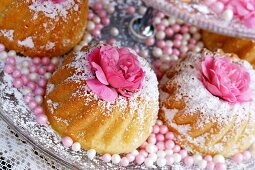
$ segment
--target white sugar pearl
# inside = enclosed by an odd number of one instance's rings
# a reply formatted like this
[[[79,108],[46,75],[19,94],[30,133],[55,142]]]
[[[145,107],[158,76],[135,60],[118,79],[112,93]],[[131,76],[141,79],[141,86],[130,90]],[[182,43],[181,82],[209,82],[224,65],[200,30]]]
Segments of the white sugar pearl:
[[[162,56],[163,54],[162,50],[160,48],[154,47],[152,52],[153,56],[158,58]]]
[[[156,161],[158,157],[156,153],[150,153],[148,157],[153,159],[153,163],[154,162]]]
[[[169,20],[167,19],[163,19],[162,22],[163,25],[167,26],[171,25],[169,23]]]
[[[137,150],[133,150],[131,153],[136,156],[140,154],[139,153]]]
[[[203,42],[198,42],[197,45],[198,47],[203,48],[204,46]]]
[[[171,47],[173,46],[173,42],[171,40],[167,40],[166,42],[166,46]]]
[[[170,56],[166,55],[162,55],[162,60],[166,61],[170,61],[171,60]]]
[[[99,24],[101,21],[100,17],[96,16],[93,17],[93,22],[97,24]]]
[[[112,155],[111,159],[113,164],[118,164],[119,163],[121,159],[120,155],[116,154],[115,154],[113,155]]]
[[[160,167],[162,167],[166,165],[166,159],[164,158],[158,158],[157,161],[157,165]]]
[[[55,65],[58,64],[59,60],[59,58],[55,57],[51,59],[51,63]]]
[[[199,33],[195,33],[193,36],[194,39],[199,40],[201,38],[201,34]]]
[[[181,43],[182,46],[185,46],[189,43],[185,40],[182,40]]]
[[[153,21],[154,24],[158,24],[161,23],[161,19],[159,17],[155,17]]]
[[[216,163],[224,163],[225,161],[225,160],[224,156],[218,154],[213,157],[213,162]]]
[[[196,164],[203,159],[201,155],[199,154],[195,154],[194,156],[193,154],[194,163]]]
[[[95,29],[95,25],[96,26],[94,22],[90,21],[88,21],[87,26],[87,30],[91,31]]]
[[[147,144],[149,145],[146,145],[146,151],[149,153],[155,153],[156,152],[155,145],[151,144]]]
[[[186,46],[182,46],[180,49],[180,50],[182,53],[186,53],[188,51],[188,47]]]
[[[28,67],[29,66],[29,62],[27,61],[23,61],[22,64],[23,67]]]
[[[144,15],[147,9],[146,7],[142,6],[139,8],[139,14]]]
[[[87,155],[90,160],[94,159],[94,158],[96,155],[96,151],[93,149],[91,149],[87,151]]]
[[[169,150],[171,149],[165,151],[166,155],[172,155],[173,154],[173,150]]]
[[[84,40],[83,40],[78,44],[83,47],[89,44],[88,43],[88,42]]]
[[[160,126],[164,124],[163,123],[161,120],[157,120],[156,123],[156,124]]]
[[[173,154],[174,162],[178,163],[179,162],[180,162],[182,158],[180,154],[176,153]]]
[[[198,30],[195,26],[191,26],[190,28],[190,32],[193,34],[198,32]]]
[[[43,100],[42,96],[38,96],[40,95],[36,96],[35,97],[35,101],[39,104],[41,104]]]
[[[157,152],[157,157],[165,157],[166,155],[165,151],[160,150],[160,151]]]
[[[201,48],[197,46],[196,45],[193,49],[194,52],[200,52],[201,50]]]
[[[33,80],[37,80],[38,76],[37,73],[30,73],[29,76],[30,79]]]
[[[203,160],[200,160],[197,164],[200,169],[205,169],[207,165],[207,161],[202,159]]]
[[[22,66],[19,64],[17,64],[16,67],[18,69],[22,69]]]
[[[191,37],[192,36],[188,33],[185,33],[183,36],[184,41],[185,40],[189,40]]]
[[[12,50],[11,49],[8,53],[8,56],[11,57],[15,57],[16,55],[16,51]]]
[[[85,33],[83,37],[83,41],[84,40],[88,42],[92,41],[92,37],[91,34],[87,33]]]
[[[164,31],[158,31],[156,34],[156,38],[160,40],[163,40],[164,39],[166,35]]]
[[[233,19],[233,11],[231,9],[227,9],[222,13],[222,17],[224,21],[229,22]]]
[[[21,68],[21,72],[22,74],[27,75],[29,72],[28,68],[23,68],[25,67]]]
[[[111,14],[115,11],[115,7],[113,5],[109,5],[106,7],[106,11],[110,14]]]
[[[48,72],[44,74],[44,76],[47,80],[48,79],[51,77],[51,73]]]
[[[118,36],[119,32],[119,31],[116,27],[112,27],[110,31],[111,35],[114,36]]]
[[[172,55],[171,58],[172,61],[177,61],[179,59],[178,56],[174,55]]]
[[[151,158],[146,158],[144,162],[146,167],[150,168],[151,167],[153,166],[153,159]]]
[[[148,50],[141,50],[139,54],[141,55],[141,57],[145,58],[149,57],[149,54]]]
[[[80,151],[81,150],[81,146],[79,142],[76,142],[72,144],[71,149],[74,151]]]
[[[21,90],[23,95],[27,95],[27,94],[31,93],[31,89],[30,89],[26,87]]]
[[[1,53],[0,51],[0,58],[1,60],[5,60],[8,56],[6,51],[2,51]]]
[[[162,64],[160,67],[160,71],[164,72],[168,70],[169,69],[169,65],[167,64]],[[169,61],[169,60],[168,59],[168,61]]]
[[[167,20],[169,21],[169,25],[172,25],[176,23],[176,19],[173,17],[171,17]]]
[[[75,45],[74,51],[77,52],[81,50],[82,48],[82,46],[81,45],[77,45],[76,47]]]

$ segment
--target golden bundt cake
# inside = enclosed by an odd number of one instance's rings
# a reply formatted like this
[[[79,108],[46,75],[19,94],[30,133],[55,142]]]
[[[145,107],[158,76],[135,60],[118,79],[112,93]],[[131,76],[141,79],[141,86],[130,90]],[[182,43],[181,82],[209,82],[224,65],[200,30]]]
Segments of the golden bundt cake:
[[[73,52],[64,59],[63,63],[48,81],[47,89],[47,93],[44,100],[44,108],[52,127],[62,136],[69,136],[75,141],[80,142],[83,149],[94,149],[99,153],[127,153],[139,147],[148,137],[151,129],[157,119],[158,109],[158,95],[157,80],[155,74],[145,60],[137,55],[134,51],[127,48],[121,48],[106,46],[101,43],[96,44],[92,44],[88,47],[84,47],[80,52]],[[107,72],[107,78],[102,78],[102,71],[101,67]],[[126,85],[123,85],[123,80],[118,76],[124,74],[127,81],[125,81]],[[118,59],[118,68],[112,65]],[[101,58],[101,66],[98,57],[100,55],[105,56]],[[89,56],[94,56],[93,61]],[[114,72],[110,69],[114,67]],[[91,88],[96,84],[96,88]],[[139,66],[140,70],[136,70]],[[135,87],[137,90],[133,91]]]
[[[86,26],[88,9],[88,0],[66,0],[58,2],[55,0],[20,0],[16,1],[10,0],[1,0],[0,7],[0,43],[3,43],[7,49],[15,50],[27,56],[34,57],[52,57],[62,55],[70,50],[79,42],[83,35],[83,32]]]
[[[244,59],[248,61],[254,66],[255,66],[255,41],[253,40],[237,38],[227,36],[209,32],[205,31],[203,31],[202,37],[205,47],[209,49],[209,50],[216,51],[217,49],[221,49],[226,53],[232,53],[236,54],[239,58]]]
[[[184,59],[178,63],[176,67],[171,69],[165,74],[160,83],[160,105],[159,118],[163,120],[169,128],[177,137],[176,142],[181,146],[194,153],[210,154],[212,155],[221,154],[227,157],[231,156],[238,152],[241,152],[248,148],[255,140],[255,72],[250,64],[246,61],[235,58],[235,59],[216,54],[207,51],[201,54],[191,53]]]

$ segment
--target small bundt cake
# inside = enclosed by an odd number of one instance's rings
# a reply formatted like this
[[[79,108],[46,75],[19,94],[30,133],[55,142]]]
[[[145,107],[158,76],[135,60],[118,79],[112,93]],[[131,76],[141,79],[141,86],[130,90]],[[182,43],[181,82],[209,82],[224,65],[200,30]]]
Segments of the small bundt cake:
[[[52,57],[62,55],[70,50],[79,42],[83,35],[84,30],[86,26],[88,9],[88,0],[20,0],[16,1],[10,0],[1,0],[0,7],[0,43],[3,43],[7,49],[14,50],[23,54],[24,55],[32,57]]]
[[[255,140],[255,72],[250,64],[246,61],[241,60],[237,58],[230,57],[230,55],[224,54],[213,53],[206,51],[201,54],[191,53],[184,59],[178,63],[176,67],[171,69],[165,74],[160,83],[160,105],[159,118],[166,123],[170,130],[172,130],[177,137],[176,142],[186,149],[194,153],[211,154],[209,155],[221,154],[227,157],[231,156],[238,152],[241,152],[248,148]]]
[[[226,53],[232,53],[236,54],[239,58],[244,59],[248,61],[254,66],[255,66],[255,42],[254,40],[244,39],[226,36],[224,35],[220,35],[218,34],[205,31],[203,31],[202,37],[205,47],[212,51],[218,51],[216,50],[221,49]]]
[[[151,129],[157,119],[158,109],[158,84],[155,74],[145,60],[137,55],[134,51],[127,48],[118,48],[99,43],[92,44],[88,47],[84,47],[80,52],[73,52],[64,59],[63,63],[48,81],[47,90],[44,102],[44,108],[52,127],[62,136],[69,136],[75,141],[80,142],[83,149],[94,149],[99,153],[127,153],[139,147],[148,137]]]

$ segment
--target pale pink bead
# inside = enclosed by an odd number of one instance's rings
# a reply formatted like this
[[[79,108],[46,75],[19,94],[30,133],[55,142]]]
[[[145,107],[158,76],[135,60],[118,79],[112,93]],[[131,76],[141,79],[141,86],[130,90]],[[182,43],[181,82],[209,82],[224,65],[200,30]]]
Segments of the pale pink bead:
[[[36,65],[32,65],[30,66],[29,67],[29,71],[33,73],[36,73],[38,71],[38,67],[34,66]]]
[[[180,54],[180,51],[179,50],[175,48],[174,50],[173,48],[173,54],[177,56],[181,55]]]
[[[154,144],[155,144],[157,140],[156,139],[154,136],[150,136],[147,141],[149,142],[147,143]]]
[[[101,18],[102,18],[106,17],[107,13],[105,10],[99,10],[101,11],[97,11],[98,16]]]
[[[207,164],[206,169],[209,170],[214,170],[215,165],[214,162],[210,161],[207,161]]]
[[[47,83],[47,80],[43,78],[38,81],[38,85],[41,87],[45,87]]]
[[[129,160],[125,157],[123,157],[120,162],[120,165],[124,167],[128,166],[129,164]]]
[[[43,57],[45,58],[42,58],[42,64],[46,65],[50,64],[51,60],[47,57]]]
[[[110,19],[107,17],[103,17],[102,19],[102,23],[104,26],[108,26],[110,23]]]
[[[46,91],[42,88],[38,87],[36,88],[34,93],[37,95],[43,96],[45,92]]]
[[[159,141],[164,141],[164,135],[160,134],[157,134],[156,136],[156,140]]]
[[[165,148],[168,149],[173,149],[175,145],[175,144],[172,140],[169,140],[165,141]]]
[[[173,155],[166,155],[165,160],[166,158],[166,164],[168,165],[172,165],[174,163],[174,159]]]
[[[184,34],[189,32],[189,26],[185,25],[181,27],[181,33],[183,33]]]
[[[133,6],[128,6],[127,11],[129,14],[134,14],[135,12],[135,7]]]
[[[38,72],[39,74],[44,75],[46,73],[46,69],[44,67],[40,67],[39,69],[38,67]]]
[[[204,161],[205,160],[208,162],[213,160],[212,156],[211,155],[207,155],[204,157]]]
[[[194,161],[193,157],[189,156],[185,157],[183,161],[184,161],[185,165],[189,167],[193,165]]]
[[[143,149],[144,149],[148,144],[146,141],[138,148]]]
[[[41,62],[41,59],[39,57],[35,57],[35,59],[34,57],[32,62],[37,65],[38,64],[42,63]]]
[[[111,155],[107,153],[108,154],[104,154],[101,159],[105,162],[107,163],[111,161]]]
[[[64,146],[64,147],[68,148],[68,147],[72,146],[73,142],[73,140],[68,136],[67,136],[63,138],[62,139],[61,141]]]
[[[135,156],[134,155],[130,153],[131,154],[127,154],[126,157],[127,158],[129,162],[133,162],[135,160]]]
[[[183,149],[179,151],[179,153],[183,159],[184,158],[189,155],[188,154],[187,150]]]
[[[168,127],[165,125],[161,125],[160,128],[160,133],[162,134],[166,134],[168,131]]]
[[[28,104],[29,108],[32,109],[36,108],[38,105],[35,101],[30,101]]]
[[[162,24],[157,24],[156,27],[157,30],[160,31],[164,31],[166,28],[166,26]]]
[[[172,26],[172,30],[175,32],[179,32],[181,27],[179,26],[181,25],[175,24]]]
[[[49,72],[53,72],[56,68],[56,66],[55,65],[51,63],[52,64],[48,65],[47,69]]]
[[[161,19],[165,17],[165,14],[163,12],[159,12],[155,15],[160,18],[161,18]]]
[[[158,125],[154,125],[153,128],[153,133],[157,134],[158,132],[159,134],[160,129]]]
[[[167,132],[165,135],[165,139],[170,139],[170,140],[174,139],[174,134],[171,132]]]
[[[33,111],[36,115],[41,114],[43,114],[44,113],[42,107],[39,106],[35,107],[35,109]]]
[[[197,40],[193,38],[191,38],[190,40],[189,38],[189,43],[192,44],[196,44],[197,42]]]
[[[175,39],[173,43],[173,46],[177,48],[179,48],[181,45],[181,41],[177,39]]]
[[[180,34],[177,34],[173,37],[177,40],[182,40],[183,38],[184,37]]]
[[[9,74],[14,73],[12,72],[16,69],[15,68],[13,65],[7,64],[6,66],[5,64],[4,71],[5,73]]]
[[[194,44],[189,44],[188,47],[189,50],[193,50],[195,46]]]
[[[27,87],[29,87],[32,91],[35,90],[36,86],[34,82],[31,81],[27,83]]]
[[[181,148],[180,147],[179,145],[175,145],[173,149],[174,152],[177,153],[179,152]]]
[[[48,119],[46,115],[44,114],[39,114],[37,115],[36,116],[36,122],[41,125],[44,125],[48,123]]]
[[[4,45],[0,43],[0,52],[5,50],[5,46]]]
[[[23,82],[24,85],[28,85],[27,84],[30,80],[29,79],[26,75],[22,75],[21,78]]]
[[[13,57],[9,57],[8,59],[7,57],[6,64],[8,64],[15,65],[16,63],[16,59]]]
[[[102,10],[103,8],[103,4],[100,2],[95,2],[92,7],[93,9],[97,11],[98,10]]]
[[[216,163],[215,166],[215,170],[226,170],[227,168],[225,164],[223,163]]]
[[[140,153],[136,150],[135,150],[130,153],[135,156],[136,156]]]
[[[167,37],[171,37],[174,33],[173,29],[170,27],[166,29],[165,32]]]
[[[96,24],[95,29],[101,30],[101,28],[102,30],[104,26],[101,24]]]
[[[210,6],[213,11],[218,14],[222,13],[224,8],[224,4],[223,3],[218,1],[218,2],[213,3],[211,6]]]
[[[165,149],[165,145],[163,141],[160,141],[159,143],[158,141],[156,145],[158,150],[164,150]]]
[[[28,103],[31,101],[32,101],[33,97],[30,95],[25,95],[24,98],[25,102]]]
[[[243,154],[243,160],[250,160],[252,156],[250,151],[244,151]]]
[[[240,153],[235,154],[232,158],[232,159],[235,163],[240,164],[243,160],[243,155]]]
[[[171,47],[165,46],[163,49],[163,53],[167,55],[171,55],[173,51]]]
[[[91,30],[93,31],[91,32],[93,36],[97,38],[101,37],[101,31],[97,29],[93,29],[95,30]]]
[[[137,155],[135,159],[136,163],[136,164],[140,165],[144,162],[145,158],[142,154],[138,154],[140,155]]]
[[[146,152],[146,151],[142,149],[142,150],[139,151],[139,154],[144,155],[142,156],[146,157],[148,156],[148,152]]]
[[[21,71],[17,69],[15,70],[14,71],[12,74],[13,77],[16,78],[20,78],[21,76]]]
[[[157,44],[156,42],[157,47],[161,48],[161,49],[165,47],[166,45],[165,41],[161,40],[159,40],[158,42],[157,40]]]
[[[94,13],[90,12],[89,11],[88,18],[90,20],[92,20],[94,16]]]
[[[145,38],[145,42],[146,46],[151,46],[155,43],[155,39],[152,37],[150,37],[146,39]]]
[[[14,87],[17,88],[21,88],[23,85],[22,79],[18,78],[19,79],[15,79],[13,83]]]

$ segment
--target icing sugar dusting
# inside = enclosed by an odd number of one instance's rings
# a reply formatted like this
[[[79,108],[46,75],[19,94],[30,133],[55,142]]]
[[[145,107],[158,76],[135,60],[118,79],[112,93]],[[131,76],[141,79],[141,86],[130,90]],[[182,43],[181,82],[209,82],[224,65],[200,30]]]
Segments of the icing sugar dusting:
[[[14,30],[0,30],[0,33],[5,37],[12,41],[13,41],[13,35],[14,37],[13,33],[14,35]]]
[[[18,43],[19,45],[30,48],[34,48],[34,44],[33,39],[30,35],[30,37],[28,37],[22,41],[19,40]]]

